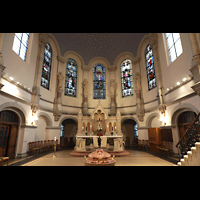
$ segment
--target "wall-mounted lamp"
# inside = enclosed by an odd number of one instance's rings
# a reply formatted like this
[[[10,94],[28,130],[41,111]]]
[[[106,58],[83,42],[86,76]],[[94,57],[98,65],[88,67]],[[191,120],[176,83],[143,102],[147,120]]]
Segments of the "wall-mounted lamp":
[[[166,124],[166,117],[164,112],[163,114],[161,114],[160,120],[165,127]]]
[[[37,115],[33,113],[32,116],[31,121],[31,125],[37,124],[36,123],[38,119]]]

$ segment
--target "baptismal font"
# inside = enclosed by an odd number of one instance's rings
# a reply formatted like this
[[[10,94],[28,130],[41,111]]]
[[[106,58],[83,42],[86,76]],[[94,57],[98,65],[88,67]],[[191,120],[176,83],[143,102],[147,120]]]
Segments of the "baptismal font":
[[[97,150],[96,148],[96,151],[89,154],[88,157],[84,156],[85,160],[84,162],[85,166],[114,166],[116,161],[114,158],[116,156],[112,156],[111,158],[111,155],[103,150],[103,149],[98,148]]]

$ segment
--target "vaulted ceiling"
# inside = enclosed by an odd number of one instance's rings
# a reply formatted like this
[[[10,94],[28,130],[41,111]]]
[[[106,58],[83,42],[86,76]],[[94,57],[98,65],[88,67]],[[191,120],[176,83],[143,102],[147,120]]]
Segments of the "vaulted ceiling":
[[[105,57],[110,63],[112,65],[117,56],[121,53],[127,51],[131,52],[134,56],[137,56],[137,50],[140,43],[142,39],[148,33],[52,33],[56,39],[59,45],[61,52],[62,57],[66,51],[74,51],[80,55],[81,55],[86,65],[87,65],[90,60],[95,57]]]

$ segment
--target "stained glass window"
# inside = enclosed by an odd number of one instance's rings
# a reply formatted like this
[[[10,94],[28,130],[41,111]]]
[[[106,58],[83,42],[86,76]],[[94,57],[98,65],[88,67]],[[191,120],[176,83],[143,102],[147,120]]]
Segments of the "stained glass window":
[[[153,51],[150,45],[148,45],[145,51],[146,68],[147,74],[148,85],[148,89],[149,91],[157,86],[156,81],[156,77],[154,63],[153,55]]]
[[[26,57],[28,46],[29,37],[30,33],[15,33],[15,34],[12,50],[21,58],[25,61],[26,59]]]
[[[179,33],[165,33],[166,38],[167,42],[168,49],[170,60],[171,63],[177,59],[177,57],[181,55],[183,51],[181,42],[180,35]]]
[[[47,89],[49,89],[50,83],[51,68],[52,60],[52,49],[49,43],[47,43],[44,50],[44,54],[43,65],[42,71],[41,86]]]
[[[72,97],[76,97],[77,80],[77,63],[74,59],[70,58],[67,60],[66,69],[65,86],[65,95]]]
[[[122,97],[132,96],[133,94],[133,87],[132,70],[132,65],[131,60],[125,59],[121,64],[121,79],[122,93]]]
[[[98,64],[94,66],[93,71],[93,99],[105,99],[105,67],[103,65],[99,64]]]

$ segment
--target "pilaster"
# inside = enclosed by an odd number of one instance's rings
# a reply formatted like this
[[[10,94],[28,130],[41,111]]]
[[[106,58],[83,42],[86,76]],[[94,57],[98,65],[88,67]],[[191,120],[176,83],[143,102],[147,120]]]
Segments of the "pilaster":
[[[46,44],[47,33],[41,33],[40,32],[39,37],[38,53],[37,57],[35,73],[34,82],[32,89],[31,105],[32,113],[35,114],[39,106],[40,92],[40,85],[42,70],[42,65],[44,54],[44,48]]]

